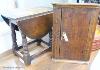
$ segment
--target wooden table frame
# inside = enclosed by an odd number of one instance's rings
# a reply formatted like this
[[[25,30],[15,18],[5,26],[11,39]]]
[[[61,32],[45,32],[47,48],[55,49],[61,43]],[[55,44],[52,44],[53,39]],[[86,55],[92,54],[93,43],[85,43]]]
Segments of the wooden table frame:
[[[28,43],[26,37],[26,35],[21,31],[19,27],[18,28],[20,31],[22,39],[22,46],[18,46],[16,39],[17,41],[16,36],[15,24],[16,26],[18,22],[19,21],[24,20],[37,17],[52,13],[52,11],[48,11],[50,12],[47,12],[39,14],[32,15],[18,18],[14,19],[11,17],[7,17],[9,20],[9,24],[11,28],[12,44],[13,42],[12,49],[13,53],[17,56],[19,57],[24,61],[25,65],[30,65],[32,60],[33,59],[46,52],[50,50],[51,50],[51,42],[52,38],[51,40],[52,35],[51,37],[52,33],[51,35],[52,31],[51,33],[52,30],[49,31],[49,43],[46,42],[41,39],[37,39]],[[28,45],[33,43],[36,42],[37,42],[37,45],[41,45],[41,41],[42,42],[48,46],[49,46],[49,47],[41,52],[38,53],[34,55],[35,54],[31,55],[30,54],[28,49]],[[20,52],[19,49],[23,48],[21,49],[23,49],[23,53]]]

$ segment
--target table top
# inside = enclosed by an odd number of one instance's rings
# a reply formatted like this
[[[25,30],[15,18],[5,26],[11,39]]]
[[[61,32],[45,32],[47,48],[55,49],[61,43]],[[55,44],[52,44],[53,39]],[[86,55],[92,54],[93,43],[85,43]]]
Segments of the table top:
[[[27,17],[32,17],[48,14],[46,13],[51,13],[53,9],[49,7],[42,7],[40,8],[39,6],[38,8],[24,9],[20,9],[18,8],[10,10],[7,10],[2,13],[1,14],[7,18],[10,19],[22,19],[20,18],[25,19]]]

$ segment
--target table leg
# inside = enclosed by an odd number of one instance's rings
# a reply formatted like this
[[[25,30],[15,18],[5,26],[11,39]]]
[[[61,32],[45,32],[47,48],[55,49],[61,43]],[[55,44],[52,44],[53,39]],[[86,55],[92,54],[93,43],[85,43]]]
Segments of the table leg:
[[[12,40],[12,44],[13,42],[12,49],[14,54],[16,55],[15,51],[19,50],[18,49],[18,46],[16,40],[16,34],[13,24],[11,22],[11,30],[12,34],[11,32]]]
[[[51,47],[52,43],[52,30],[50,30],[49,33],[49,47]]]
[[[31,63],[31,57],[29,53],[27,42],[26,36],[27,35],[23,34],[23,32],[21,32],[22,37],[22,41],[23,51],[23,58],[25,65],[30,65]]]
[[[41,39],[36,39],[37,41],[37,46],[40,46],[42,41]]]

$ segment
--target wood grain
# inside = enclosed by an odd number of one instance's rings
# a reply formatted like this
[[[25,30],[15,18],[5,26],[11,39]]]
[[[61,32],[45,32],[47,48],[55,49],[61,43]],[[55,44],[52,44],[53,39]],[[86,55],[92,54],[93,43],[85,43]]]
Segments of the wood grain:
[[[18,22],[18,25],[21,30],[21,32],[22,30],[24,34],[30,38],[35,39],[39,39],[46,35],[49,31],[51,28],[53,22],[52,17],[53,19],[52,14],[52,13],[44,15],[37,17],[33,18],[24,20]]]
[[[58,59],[67,59],[72,60],[87,61],[91,58],[90,57],[91,48],[95,32],[96,27],[97,19],[99,12],[99,6],[98,9],[96,5],[95,4],[92,8],[92,6],[84,5],[75,5],[77,4],[67,5],[55,4],[54,7],[53,26],[53,34],[52,32],[53,36],[53,43],[52,41],[53,45],[52,44],[53,51],[52,49],[53,58]],[[63,31],[64,32],[66,32],[66,34],[68,37],[68,42],[67,42],[63,39],[61,39]]]

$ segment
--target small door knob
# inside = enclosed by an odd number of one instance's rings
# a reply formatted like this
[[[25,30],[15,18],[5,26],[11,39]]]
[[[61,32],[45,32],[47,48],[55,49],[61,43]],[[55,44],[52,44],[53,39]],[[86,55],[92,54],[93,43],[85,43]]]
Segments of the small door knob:
[[[66,32],[62,32],[62,38],[60,39],[64,39],[67,43],[68,42],[68,38],[66,34]]]

